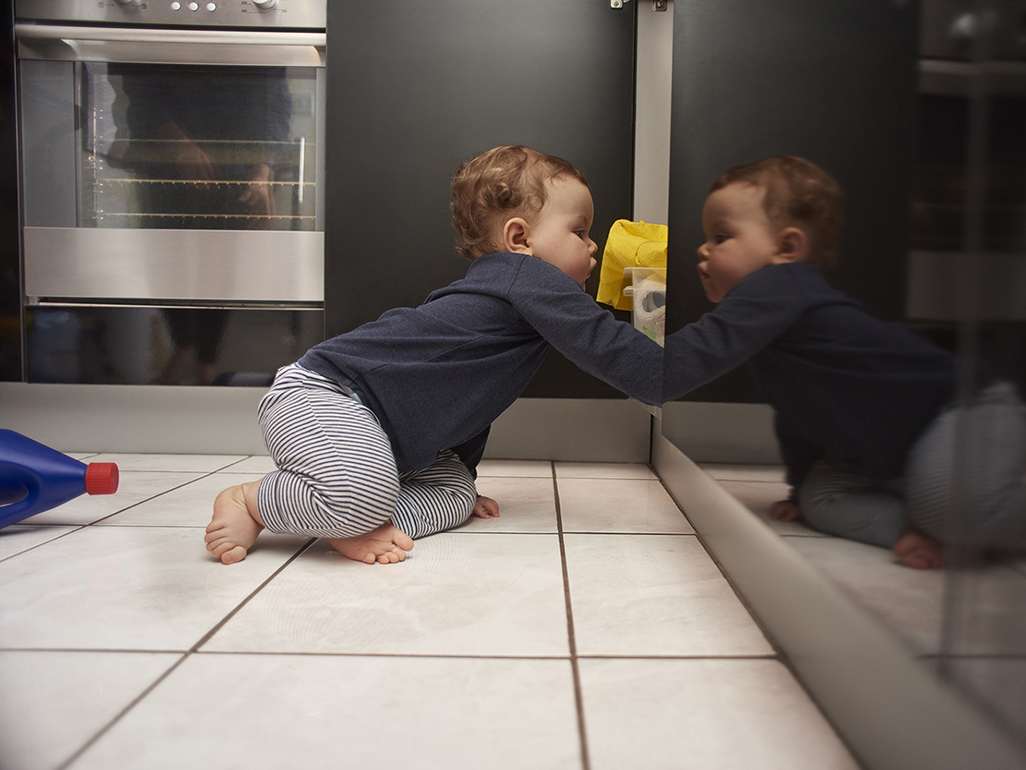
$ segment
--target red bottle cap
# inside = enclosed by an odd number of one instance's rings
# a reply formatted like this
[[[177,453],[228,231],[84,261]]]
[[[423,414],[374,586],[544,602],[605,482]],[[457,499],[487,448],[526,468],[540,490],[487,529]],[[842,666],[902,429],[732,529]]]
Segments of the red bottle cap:
[[[117,491],[119,482],[119,472],[116,463],[89,463],[86,468],[85,481],[86,492],[91,495],[113,494]]]

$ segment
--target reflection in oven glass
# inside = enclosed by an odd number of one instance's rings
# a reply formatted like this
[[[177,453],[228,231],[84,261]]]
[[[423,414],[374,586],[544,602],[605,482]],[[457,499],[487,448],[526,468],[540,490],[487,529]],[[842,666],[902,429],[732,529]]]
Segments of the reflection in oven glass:
[[[48,306],[27,309],[27,341],[28,381],[40,383],[73,383],[268,386],[279,367],[293,362],[323,338],[323,310],[291,309],[287,310]]]
[[[85,105],[79,222],[87,226],[130,228],[315,230],[316,205],[313,187],[316,183],[315,74],[307,70],[281,67],[209,67],[89,63],[83,65],[82,100]]]

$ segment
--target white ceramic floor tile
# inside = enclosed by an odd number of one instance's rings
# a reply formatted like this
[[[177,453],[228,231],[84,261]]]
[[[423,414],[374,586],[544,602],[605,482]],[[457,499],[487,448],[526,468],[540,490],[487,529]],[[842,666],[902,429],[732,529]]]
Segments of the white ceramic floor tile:
[[[557,478],[591,478],[624,479],[647,479],[652,480],[658,478],[649,466],[635,463],[595,463],[573,462],[557,462],[554,464]]]
[[[577,652],[581,655],[770,655],[773,649],[698,540],[690,536],[565,535],[565,545]]]
[[[572,678],[568,660],[462,660],[425,658],[199,655],[190,657],[70,767],[74,770],[144,767],[148,770],[219,767],[252,770],[367,768],[486,768],[490,770],[572,770],[580,767]]]
[[[496,519],[482,519],[473,516],[460,528],[459,532],[491,532],[554,533],[558,531],[556,518],[554,485],[551,478],[495,477],[479,477],[477,484],[478,493],[495,499],[500,505],[500,516]]]
[[[155,498],[147,500],[123,512],[99,522],[96,526],[155,526],[206,527],[211,521],[214,501],[217,495],[227,487],[262,478],[262,474],[222,474],[218,473],[201,477]]]
[[[418,540],[410,556],[402,564],[368,565],[347,560],[322,541],[315,544],[246,605],[202,649],[237,652],[286,652],[531,656],[568,655],[569,651],[564,591],[558,539],[555,535],[467,534],[449,532]]]
[[[806,694],[783,665],[773,660],[581,660],[580,671],[591,770],[735,770],[858,770],[859,766]]]
[[[857,602],[888,624],[919,653],[933,653],[939,651],[944,582],[943,570],[912,570],[897,563],[889,550],[840,538],[793,537],[786,540],[804,557]]]
[[[558,489],[562,522],[564,532],[674,533],[694,533],[693,529],[673,500],[659,481],[627,479],[579,479],[563,478],[558,481]]]
[[[548,461],[502,460],[484,459],[479,464],[477,468],[478,477],[489,476],[511,476],[545,478],[552,478],[552,464]]]
[[[121,470],[144,471],[212,472],[227,467],[246,459],[247,455],[210,455],[188,454],[159,454],[103,453],[89,457],[89,462],[115,462]]]
[[[783,483],[785,478],[785,471],[783,466],[777,465],[756,465],[709,463],[701,463],[700,467],[704,470],[713,478],[719,480],[750,481],[778,482]]]
[[[973,695],[977,701],[987,705],[989,709],[1001,715],[1001,719],[1021,737],[1026,735],[1026,658],[998,657],[955,658],[949,659],[948,663],[953,680],[959,688]]]
[[[249,457],[222,469],[219,473],[233,474],[240,473],[248,473],[264,475],[277,469],[271,457],[264,455],[259,455]]]
[[[954,654],[969,655],[985,655],[1026,657],[1026,580],[1025,576],[1003,563],[987,563],[946,576],[947,627],[946,650]],[[956,609],[950,610],[952,598]]]
[[[203,477],[203,474],[182,472],[142,472],[128,471],[119,473],[119,489],[112,495],[82,495],[58,507],[41,513],[27,519],[25,523],[52,524],[88,524],[104,518]]]
[[[12,770],[52,770],[70,757],[172,666],[181,656],[167,653],[137,653],[6,651],[0,653],[0,680],[3,694],[0,698],[0,767]]]
[[[193,529],[141,527],[87,527],[0,563],[0,648],[142,650],[187,650],[196,643],[306,542],[303,538],[267,535],[242,563],[226,566],[215,561],[205,549],[201,531]]]
[[[37,526],[30,524],[15,524],[0,530],[0,560],[25,551],[73,531],[74,527],[50,526]]]
[[[720,480],[720,485],[780,535],[820,537],[825,536],[800,522],[783,522],[773,521],[768,514],[773,503],[787,498],[789,486],[782,482]]]

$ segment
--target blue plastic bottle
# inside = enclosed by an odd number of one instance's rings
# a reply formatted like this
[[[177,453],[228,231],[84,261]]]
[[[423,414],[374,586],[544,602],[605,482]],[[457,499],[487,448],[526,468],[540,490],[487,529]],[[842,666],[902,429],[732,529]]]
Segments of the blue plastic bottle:
[[[113,463],[92,463],[86,464],[10,430],[0,429],[0,528],[4,527],[60,505],[82,494],[111,494],[117,491],[119,478],[117,465]]]

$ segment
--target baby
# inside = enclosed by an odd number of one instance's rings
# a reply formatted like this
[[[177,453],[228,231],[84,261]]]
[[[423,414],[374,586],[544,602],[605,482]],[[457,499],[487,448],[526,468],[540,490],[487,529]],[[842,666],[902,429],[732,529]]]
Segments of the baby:
[[[619,322],[583,291],[594,265],[597,246],[589,235],[595,211],[586,178],[568,162],[522,146],[501,146],[460,165],[452,181],[452,208],[459,252],[472,261],[464,278],[430,295],[421,307],[392,309],[375,321],[315,346],[295,364],[282,368],[257,410],[265,441],[277,469],[262,479],[226,489],[217,498],[205,538],[208,550],[227,565],[242,560],[262,530],[322,537],[345,556],[368,564],[403,561],[417,538],[458,526],[473,514],[485,518],[499,515],[498,503],[476,494],[475,477],[491,423],[520,396],[551,346],[586,371],[644,403],[658,404],[662,394],[662,348],[628,323]]]

